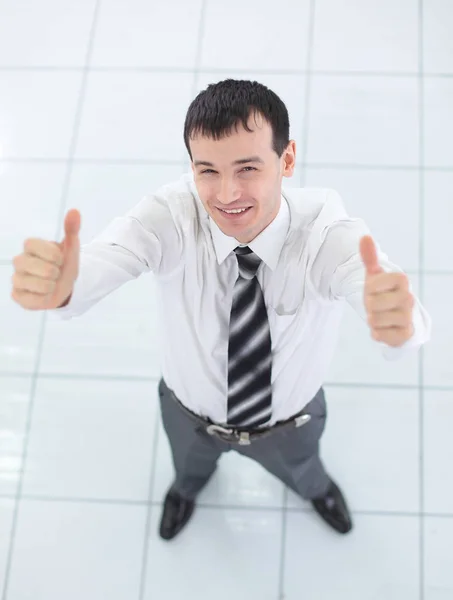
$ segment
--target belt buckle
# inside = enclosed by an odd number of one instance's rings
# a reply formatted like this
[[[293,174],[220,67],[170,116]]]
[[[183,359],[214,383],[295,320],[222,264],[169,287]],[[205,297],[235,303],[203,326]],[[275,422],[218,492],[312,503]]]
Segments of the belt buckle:
[[[241,432],[239,432],[238,439],[238,443],[241,445],[250,445],[251,443],[250,435],[249,432],[243,431]]]
[[[238,432],[230,428],[226,428],[216,424],[209,424],[206,430],[208,434],[213,435],[218,434],[220,438],[226,441],[237,441],[241,445],[251,445],[250,435],[247,431]],[[230,436],[229,438],[225,436]]]

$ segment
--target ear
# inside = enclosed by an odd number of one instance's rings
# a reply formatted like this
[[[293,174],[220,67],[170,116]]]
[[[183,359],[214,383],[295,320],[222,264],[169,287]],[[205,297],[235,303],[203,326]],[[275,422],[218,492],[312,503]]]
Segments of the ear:
[[[283,176],[287,177],[291,177],[294,172],[296,161],[296,143],[294,140],[290,140],[290,141],[282,156],[283,162]]]

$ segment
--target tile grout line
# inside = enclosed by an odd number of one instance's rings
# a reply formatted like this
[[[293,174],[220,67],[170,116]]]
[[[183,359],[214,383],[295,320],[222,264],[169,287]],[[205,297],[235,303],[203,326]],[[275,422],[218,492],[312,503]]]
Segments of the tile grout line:
[[[411,269],[404,269],[404,273],[415,276],[419,276],[423,275],[428,276],[453,276],[453,270],[434,270],[426,269],[422,271]],[[0,259],[0,267],[7,266],[11,267],[12,263],[11,259]]]
[[[129,500],[118,498],[96,498],[61,496],[47,496],[43,494],[22,494],[21,499],[28,502],[56,502],[76,504],[100,504],[122,506],[149,506],[158,507],[162,506],[163,501],[157,500]],[[414,518],[427,517],[435,519],[453,519],[453,513],[445,513],[441,512],[437,513],[416,511],[395,510],[351,509],[351,513],[355,515],[383,517],[401,517]],[[253,512],[267,511],[274,512],[279,512],[283,509],[285,498],[284,498],[281,505],[271,504],[227,504],[199,501],[197,506],[211,510],[243,510]],[[300,507],[294,506],[287,506],[287,512],[314,514],[313,509],[301,505]],[[0,500],[14,500],[15,494],[0,494]],[[288,487],[283,485],[284,490],[288,493]],[[154,443],[158,444],[158,440]]]
[[[200,17],[198,34],[197,45],[195,60],[195,67],[193,71],[194,75],[192,86],[192,98],[194,99],[198,89],[199,80],[199,76],[202,71],[201,66],[203,43],[204,34],[205,30],[205,20],[208,0],[202,0],[202,3],[200,11]]]
[[[144,600],[145,596],[148,570],[148,559],[150,543],[150,537],[152,517],[152,509],[156,506],[152,501],[154,489],[156,470],[158,448],[159,432],[159,422],[161,413],[160,408],[160,403],[157,403],[156,412],[156,421],[154,431],[154,436],[153,451],[154,453],[152,471],[150,479],[148,502],[149,502],[145,526],[145,530],[140,579],[140,583],[138,600]],[[205,16],[207,0],[202,0],[198,30],[197,49],[195,59],[195,64],[194,75],[192,85],[192,99],[195,96],[198,85],[198,79],[199,67],[201,60],[201,55],[204,31]],[[187,157],[181,161],[182,165],[186,166]],[[161,376],[159,376],[155,379],[160,380]]]
[[[301,162],[302,170],[300,182],[301,186],[304,187],[306,178],[306,172],[309,167],[309,164],[307,159],[308,153],[309,124],[310,120],[311,77],[311,69],[313,46],[315,15],[315,0],[310,0],[310,9],[308,36],[307,48],[306,67],[305,96],[305,109],[304,118],[302,119],[303,127],[302,135],[303,145],[301,151]]]
[[[421,271],[416,270],[412,269],[404,269],[404,273],[414,276],[440,276],[438,277],[447,276],[453,276],[453,270],[432,270],[428,269]],[[5,266],[11,267],[12,263],[12,259],[0,259],[0,267],[7,267]]]
[[[43,313],[38,336],[38,342],[34,369],[33,370],[30,389],[29,404],[27,411],[24,433],[24,438],[21,461],[21,468],[14,501],[14,506],[9,543],[5,568],[2,596],[2,600],[7,600],[11,569],[13,558],[19,513],[27,456],[38,378],[41,355],[44,339],[47,314]],[[73,131],[70,145],[69,156],[71,157],[74,153],[85,92],[88,71],[84,68],[82,76],[77,104],[74,117]],[[100,0],[96,0],[86,55],[86,66],[88,66],[93,44],[99,10]],[[67,196],[72,165],[71,160],[68,160],[61,196],[61,205],[60,214],[63,210],[65,202]],[[58,235],[58,226],[57,228],[55,240]]]
[[[146,589],[148,556],[149,552],[149,540],[151,528],[152,516],[152,512],[156,505],[152,502],[152,498],[154,490],[159,434],[159,419],[160,415],[159,404],[157,403],[156,408],[154,430],[154,435],[152,447],[152,454],[148,494],[148,507],[145,524],[145,528],[143,544],[142,563],[140,576],[139,595],[139,600],[143,600]]]
[[[28,502],[64,503],[79,504],[96,504],[122,506],[141,506],[162,507],[163,501],[132,500],[108,498],[64,497],[29,494],[23,494],[20,500]],[[351,514],[358,516],[370,517],[411,518],[453,519],[453,513],[436,513],[416,511],[412,512],[395,510],[381,510],[351,509]],[[275,505],[251,505],[229,504],[219,504],[200,501],[196,504],[200,509],[215,510],[242,510],[252,512],[281,512],[285,506],[284,503],[287,499],[288,489],[284,485],[284,494],[281,506]],[[311,508],[302,506],[298,507],[294,506],[286,506],[286,513],[307,514],[315,514]],[[0,500],[14,500],[16,495],[10,494],[0,494]]]
[[[423,75],[424,65],[424,33],[423,0],[418,0],[418,67],[419,71],[418,84],[419,136],[419,163],[420,167],[419,174],[419,269],[423,274],[424,260],[424,238],[425,234],[424,217],[424,197],[425,193],[423,168],[424,164],[424,83]],[[424,353],[423,345],[419,350],[418,363],[419,395],[419,509],[421,513],[419,523],[419,574],[420,600],[424,600],[425,594],[425,559],[424,532],[425,522],[423,514],[424,510]],[[421,275],[419,285],[420,302],[424,304],[425,288],[425,276]]]
[[[286,554],[287,530],[287,526],[288,508],[287,504],[288,494],[288,490],[286,486],[283,486],[283,501],[281,511],[281,522],[280,559],[279,563],[278,596],[277,595],[278,600],[284,600],[285,596],[285,576]]]
[[[4,372],[0,371],[0,377],[5,378],[14,379],[33,378],[49,380],[67,380],[86,381],[90,380],[111,382],[111,381],[134,382],[143,382],[156,383],[160,380],[160,375],[153,376],[127,375],[108,375],[84,373],[61,373],[35,372],[10,371]],[[411,390],[420,390],[420,383],[410,384],[384,383],[344,382],[326,381],[323,387],[328,388],[363,389],[390,390],[396,391]],[[453,392],[453,385],[423,385],[424,391],[445,392]]]
[[[204,67],[197,70],[202,74],[224,74],[229,75],[233,72],[239,74],[247,74],[251,72],[262,75],[303,76],[309,74],[322,77],[368,77],[377,78],[381,77],[396,78],[410,78],[415,79],[419,77],[419,71],[390,71],[342,70],[316,70],[310,71],[303,69],[290,69],[230,68]],[[87,68],[83,66],[59,65],[0,65],[0,72],[15,72],[22,73],[48,72],[59,73],[74,72],[128,74],[148,73],[163,74],[192,74],[196,70],[188,67],[130,66],[113,65],[109,66],[91,66]],[[424,73],[425,77],[433,79],[448,79],[453,78],[453,72]]]
[[[311,82],[312,78],[311,72],[313,48],[315,21],[316,0],[310,0],[306,65],[306,74],[304,95],[305,97],[305,103],[304,116],[302,120],[302,137],[301,160],[302,166],[300,176],[300,186],[304,187],[306,183],[307,169],[306,162],[307,164],[310,115]],[[285,485],[283,496],[283,505],[281,519],[281,540],[278,591],[278,600],[284,600],[285,596],[286,555],[287,537],[288,505],[288,490]]]
[[[52,157],[26,156],[22,157],[8,156],[2,156],[0,159],[0,164],[5,164],[7,163],[21,165],[35,164],[50,165],[60,164],[64,165],[69,164],[79,166],[154,166],[158,167],[165,166],[185,167],[187,164],[187,159],[183,159],[179,160],[175,159],[131,158],[114,158]],[[407,172],[407,171],[443,173],[453,173],[453,166],[401,164],[388,164],[372,163],[368,164],[354,163],[329,163],[301,161],[296,158],[296,167],[306,169],[319,169],[344,171],[345,170],[368,171],[398,171]]]

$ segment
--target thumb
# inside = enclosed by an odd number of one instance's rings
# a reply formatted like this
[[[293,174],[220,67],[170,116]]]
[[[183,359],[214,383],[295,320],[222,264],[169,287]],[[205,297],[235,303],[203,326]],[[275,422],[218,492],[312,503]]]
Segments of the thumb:
[[[79,235],[81,220],[81,216],[78,210],[72,208],[66,215],[64,222],[64,229],[65,235],[63,241],[57,244],[64,254],[66,264],[77,265],[80,251],[80,244]]]
[[[377,274],[383,272],[383,270],[380,266],[378,260],[376,248],[375,244],[371,236],[363,236],[360,241],[360,253],[368,275]]]
[[[64,245],[65,249],[69,249],[75,245],[78,246],[79,242],[78,238],[81,224],[81,216],[79,211],[75,209],[71,209],[67,214],[65,218],[64,225],[65,237],[64,241]]]
[[[64,231],[67,238],[79,235],[80,227],[80,223],[81,219],[79,211],[76,208],[72,208],[67,214],[64,221]]]

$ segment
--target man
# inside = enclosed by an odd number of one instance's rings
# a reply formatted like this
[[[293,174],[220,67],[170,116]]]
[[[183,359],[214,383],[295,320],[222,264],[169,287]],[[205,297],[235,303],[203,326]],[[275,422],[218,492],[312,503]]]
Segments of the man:
[[[173,538],[191,518],[197,494],[209,480],[222,453],[233,449],[257,461],[302,497],[311,500],[314,509],[335,530],[344,534],[352,529],[352,518],[338,485],[329,477],[319,456],[319,442],[325,426],[326,414],[323,382],[334,348],[344,299],[368,322],[373,339],[380,343],[387,358],[419,348],[430,336],[430,317],[411,293],[407,277],[376,248],[363,221],[349,218],[337,193],[326,189],[282,189],[282,179],[293,175],[296,156],[296,143],[289,139],[289,117],[284,103],[270,90],[257,82],[228,80],[207,87],[189,106],[183,135],[191,159],[192,173],[146,197],[124,216],[116,219],[95,240],[79,249],[80,213],[72,209],[65,218],[65,237],[61,244],[28,238],[22,254],[14,258],[13,297],[24,309],[50,309],[65,319],[82,313],[119,286],[146,271],[153,271],[162,290],[165,336],[162,342],[162,377],[159,386],[163,423],[172,449],[175,477],[164,503],[159,535],[166,540]]]

